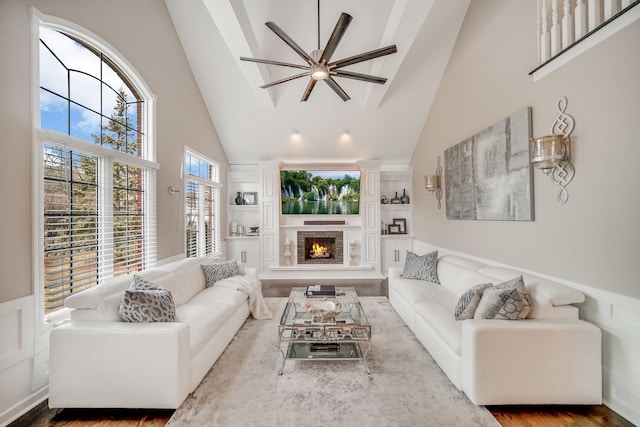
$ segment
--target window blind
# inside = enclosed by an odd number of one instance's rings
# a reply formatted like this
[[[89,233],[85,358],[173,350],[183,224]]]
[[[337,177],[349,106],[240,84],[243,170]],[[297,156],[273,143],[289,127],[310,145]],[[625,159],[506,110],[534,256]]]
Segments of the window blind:
[[[193,257],[216,254],[221,252],[221,238],[219,219],[220,184],[218,182],[218,164],[187,150],[185,158],[186,167],[185,194],[185,211],[186,251],[187,257]]]

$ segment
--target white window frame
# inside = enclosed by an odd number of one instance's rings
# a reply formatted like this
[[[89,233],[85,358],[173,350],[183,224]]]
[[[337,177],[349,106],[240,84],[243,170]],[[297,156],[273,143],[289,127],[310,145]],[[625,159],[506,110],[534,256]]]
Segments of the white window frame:
[[[155,241],[157,236],[156,225],[156,177],[159,166],[156,162],[155,126],[156,120],[156,98],[140,75],[122,54],[101,38],[85,28],[60,18],[43,14],[32,6],[31,10],[32,60],[32,144],[33,148],[32,167],[34,174],[32,193],[33,201],[32,219],[34,224],[33,247],[33,295],[34,293],[36,334],[40,335],[57,325],[68,321],[70,311],[64,308],[48,315],[44,315],[44,251],[44,228],[42,217],[44,207],[43,200],[44,191],[43,180],[44,176],[43,163],[44,145],[48,144],[99,156],[102,162],[113,163],[114,161],[145,169],[144,205],[145,209],[145,239],[149,239],[151,249],[146,256],[145,264],[152,266],[156,261]],[[40,125],[40,71],[39,67],[40,35],[40,26],[52,28],[74,37],[99,50],[109,57],[122,71],[136,88],[144,101],[141,114],[143,118],[140,130],[145,136],[143,143],[144,159],[100,146],[84,140],[50,130],[41,130]],[[99,190],[110,202],[113,188],[103,181]]]
[[[186,146],[185,145],[183,158],[186,165],[186,158],[189,154],[200,159],[208,163],[212,166],[211,179],[209,180],[194,176],[186,173],[186,167],[184,167],[184,190],[183,205],[186,207],[187,181],[193,181],[202,185],[211,187],[213,191],[214,219],[214,231],[212,244],[214,248],[211,254],[206,254],[206,241],[200,238],[203,233],[198,233],[197,251],[199,256],[207,256],[214,257],[222,255],[221,218],[221,193],[222,185],[220,182],[220,164],[216,161]],[[204,192],[200,191],[198,195],[198,207],[199,211],[198,215],[199,221],[198,230],[204,230]],[[188,253],[186,234],[188,224],[185,210],[184,221],[184,233],[185,239],[184,243],[185,251],[185,257]]]

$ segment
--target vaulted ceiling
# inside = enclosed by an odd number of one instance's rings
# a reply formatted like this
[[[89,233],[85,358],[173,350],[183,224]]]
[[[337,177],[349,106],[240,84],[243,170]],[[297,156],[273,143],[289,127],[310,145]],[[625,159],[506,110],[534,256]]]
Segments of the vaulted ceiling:
[[[264,89],[259,88],[264,84],[301,73],[299,69],[241,61],[242,56],[306,65],[303,59],[264,24],[273,21],[308,54],[318,47],[318,0],[166,0],[167,6],[218,135],[231,164],[248,164],[263,160],[279,160],[295,162],[342,162],[363,159],[379,159],[389,163],[404,163],[410,161],[469,4],[469,0],[320,0],[320,45],[323,49],[343,11],[354,17],[331,60],[337,60],[393,44],[397,45],[397,53],[346,67],[347,71],[380,76],[388,79],[384,85],[336,77],[336,81],[352,99],[345,102],[323,81],[317,83],[307,102],[299,102],[310,80],[306,76]]]

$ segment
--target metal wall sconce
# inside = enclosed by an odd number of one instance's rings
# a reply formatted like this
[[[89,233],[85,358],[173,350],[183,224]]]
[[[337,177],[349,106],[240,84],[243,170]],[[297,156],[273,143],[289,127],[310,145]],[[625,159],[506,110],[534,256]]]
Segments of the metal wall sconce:
[[[442,169],[441,164],[441,160],[440,155],[437,159],[438,164],[435,175],[428,175],[424,176],[425,180],[425,189],[431,194],[435,193],[438,204],[438,209],[441,209],[441,200],[442,196],[441,181]]]
[[[566,97],[561,97],[557,104],[560,114],[552,126],[551,135],[540,137],[530,139],[530,155],[531,163],[538,169],[550,177],[551,181],[559,187],[559,191],[557,199],[562,204],[566,203],[568,199],[568,194],[566,187],[571,181],[575,174],[575,169],[571,161],[570,138],[575,123],[573,117],[564,113],[568,103]]]

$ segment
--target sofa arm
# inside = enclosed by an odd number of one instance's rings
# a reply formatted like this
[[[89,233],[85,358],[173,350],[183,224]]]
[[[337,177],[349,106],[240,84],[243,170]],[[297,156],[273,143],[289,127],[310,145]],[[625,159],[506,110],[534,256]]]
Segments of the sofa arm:
[[[190,391],[191,374],[190,357],[189,326],[183,323],[75,322],[70,322],[51,331],[50,342],[49,404],[50,408],[80,407],[119,408],[178,408]]]
[[[403,271],[403,269],[399,267],[390,267],[388,270],[388,278],[391,279],[400,279]]]
[[[507,320],[486,320],[475,319],[462,321],[462,388],[472,402],[479,405],[530,404],[602,404],[601,330],[594,325],[577,319],[552,320],[548,319],[531,319],[519,321]]]

